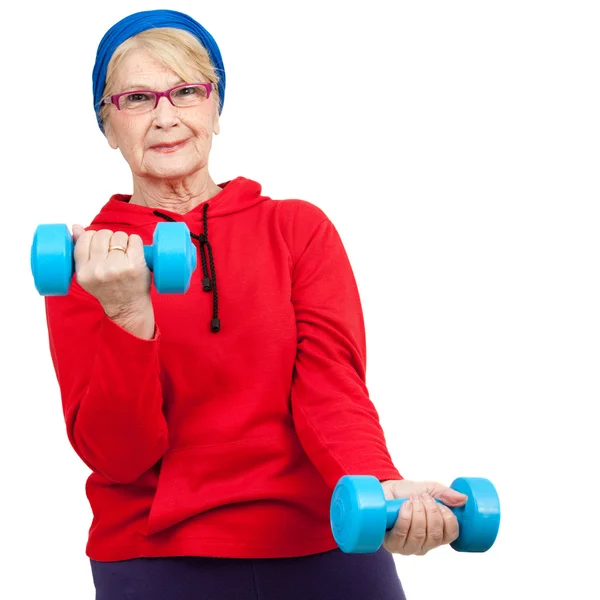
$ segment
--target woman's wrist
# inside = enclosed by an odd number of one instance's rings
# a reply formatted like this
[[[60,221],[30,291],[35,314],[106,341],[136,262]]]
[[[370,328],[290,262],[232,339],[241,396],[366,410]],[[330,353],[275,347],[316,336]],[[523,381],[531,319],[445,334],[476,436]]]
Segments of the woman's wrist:
[[[149,340],[154,337],[155,329],[155,323],[153,307],[151,301],[124,306],[114,307],[104,307],[105,314],[116,324],[137,337]]]

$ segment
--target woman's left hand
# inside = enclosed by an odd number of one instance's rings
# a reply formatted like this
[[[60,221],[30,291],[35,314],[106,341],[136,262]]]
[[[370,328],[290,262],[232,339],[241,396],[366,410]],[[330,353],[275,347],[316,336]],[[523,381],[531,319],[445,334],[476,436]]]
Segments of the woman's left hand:
[[[458,521],[448,506],[455,507],[465,505],[467,496],[439,483],[401,480],[388,480],[381,483],[387,500],[409,498],[401,507],[394,527],[385,534],[383,547],[390,552],[405,555],[424,555],[433,548],[453,542],[458,536]],[[445,504],[436,503],[435,499],[439,500]]]

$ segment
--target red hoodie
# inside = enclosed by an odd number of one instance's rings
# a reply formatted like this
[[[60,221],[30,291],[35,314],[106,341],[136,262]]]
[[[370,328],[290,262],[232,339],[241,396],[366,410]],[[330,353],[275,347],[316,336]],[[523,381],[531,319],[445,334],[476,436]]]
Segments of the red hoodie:
[[[330,496],[339,478],[347,474],[371,474],[381,480],[401,478],[390,457],[378,417],[365,384],[366,354],[364,323],[357,285],[339,234],[321,209],[304,200],[275,200],[261,194],[261,185],[242,176],[219,185],[223,190],[185,215],[128,203],[130,196],[113,195],[87,229],[110,229],[139,234],[145,244],[151,244],[156,223],[166,219],[186,222],[200,254],[187,294],[158,294],[152,286],[156,328],[153,340],[140,339],[108,319],[98,301],[74,281],[67,296],[45,298],[51,356],[60,388],[68,438],[77,454],[92,471],[85,486],[93,514],[86,553],[92,560],[113,561],[141,557],[186,555],[249,558],[293,557],[335,549],[329,518]],[[203,290],[204,276],[212,278],[212,290]],[[220,331],[210,325],[219,322]]]

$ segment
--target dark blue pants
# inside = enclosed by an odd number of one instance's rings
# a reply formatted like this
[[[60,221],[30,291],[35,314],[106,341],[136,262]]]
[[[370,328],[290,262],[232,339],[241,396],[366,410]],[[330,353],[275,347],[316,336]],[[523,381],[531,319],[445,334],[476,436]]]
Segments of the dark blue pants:
[[[374,554],[346,554],[338,549],[323,553],[303,557],[268,559],[233,559],[201,557],[143,558],[114,562],[98,562],[91,559],[91,565],[97,600],[405,600],[393,557],[387,550],[382,548]]]

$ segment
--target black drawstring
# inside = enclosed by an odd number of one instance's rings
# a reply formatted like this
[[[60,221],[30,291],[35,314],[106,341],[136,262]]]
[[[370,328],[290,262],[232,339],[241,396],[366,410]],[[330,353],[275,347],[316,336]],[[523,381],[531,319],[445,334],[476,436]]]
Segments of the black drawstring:
[[[189,233],[192,238],[198,240],[202,267],[203,276],[202,283],[203,291],[213,291],[213,313],[211,323],[211,328],[212,332],[216,333],[220,331],[220,320],[218,316],[218,298],[216,272],[211,244],[208,239],[208,222],[207,213],[209,205],[205,204],[203,210],[203,218],[204,232],[200,234]],[[157,210],[152,212],[157,216],[169,221],[175,222],[177,220]],[[206,258],[204,251],[204,246],[207,246],[210,266],[212,277],[212,282],[208,272]]]

